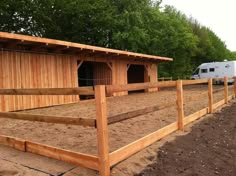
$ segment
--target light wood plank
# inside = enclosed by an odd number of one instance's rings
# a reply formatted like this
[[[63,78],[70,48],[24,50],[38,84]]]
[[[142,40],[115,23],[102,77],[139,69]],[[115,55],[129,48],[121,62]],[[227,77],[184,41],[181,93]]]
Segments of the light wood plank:
[[[51,158],[77,165],[88,168],[96,170],[98,170],[99,166],[98,165],[98,158],[95,156],[85,154],[74,152],[67,150],[54,147],[37,143],[28,141],[26,141],[26,152],[34,153],[37,154]]]
[[[18,138],[2,135],[0,135],[0,144],[3,145],[14,148],[18,150],[26,152],[25,151],[25,140],[23,140]]]
[[[183,80],[183,85],[191,85],[198,84],[207,83],[208,81],[208,79],[201,79],[197,80]]]
[[[78,50],[84,49],[89,50],[90,50],[93,52],[97,51],[98,52],[105,52],[109,56],[113,55],[114,53],[120,55],[124,55],[128,56],[127,59],[129,59],[129,57],[134,57],[137,59],[143,60],[143,58],[155,60],[172,61],[173,59],[171,58],[156,56],[144,54],[136,53],[132,52],[124,51],[113,49],[105,48],[94,46],[87,45],[69,42],[62,41],[58,40],[43,38],[36,37],[23,35],[19,34],[8,33],[4,32],[0,32],[0,38],[8,39],[12,39],[17,40],[26,41],[34,43],[43,43],[47,45],[49,44],[53,45],[57,45],[64,46],[71,48],[78,48]]]
[[[212,83],[213,83],[211,78],[210,80],[209,78],[208,83],[208,101],[209,113],[213,113],[213,88]]]
[[[214,110],[221,106],[225,104],[225,100],[224,99],[214,104],[213,105],[213,110]]]
[[[160,105],[156,105],[154,106],[148,107],[141,109],[128,112],[116,115],[108,118],[108,124],[112,124],[118,122],[132,118],[145,114],[153,112],[160,110],[176,105],[176,101],[172,102],[171,102]]]
[[[178,80],[177,83],[177,88],[176,86],[177,94],[177,102],[178,118],[178,126],[179,130],[183,130],[182,131],[184,130],[184,126],[183,122],[184,116],[183,101],[183,87],[182,80]]]
[[[115,151],[110,154],[110,166],[113,166],[123,160],[129,157],[143,149],[148,146],[168,135],[171,133],[172,133],[178,129],[178,125],[177,122],[175,122],[159,130],[148,135],[121,148]]]
[[[184,125],[186,125],[194,121],[207,114],[208,112],[208,108],[205,108],[192,114],[184,118],[183,121]]]
[[[88,126],[95,127],[96,120],[94,119],[79,118],[69,117],[61,116],[63,117],[57,116],[56,116],[38,115],[34,114],[18,113],[14,112],[0,112],[0,118],[6,118],[22,120],[33,121],[43,122],[48,123],[65,124],[75,125]]]
[[[94,92],[93,87],[81,87],[77,88],[39,88],[21,89],[0,89],[0,95],[94,95]]]
[[[108,128],[107,119],[107,109],[105,91],[105,86],[95,86],[95,95],[96,109],[97,129],[97,134],[98,148],[99,168],[99,172],[100,176],[110,176],[110,172],[109,149]]]
[[[143,83],[126,84],[122,85],[107,85],[106,88],[106,92],[109,93],[113,93],[118,92],[127,91],[142,90],[150,88],[167,87],[171,87],[176,86],[176,81],[166,81],[162,82],[155,82],[149,83],[151,82]]]

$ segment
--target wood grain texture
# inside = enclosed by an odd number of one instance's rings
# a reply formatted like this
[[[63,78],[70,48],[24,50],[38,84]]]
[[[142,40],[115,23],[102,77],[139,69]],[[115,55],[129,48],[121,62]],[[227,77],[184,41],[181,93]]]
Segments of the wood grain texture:
[[[97,85],[99,86],[95,86],[95,94],[96,110],[97,130],[98,151],[99,165],[99,175],[102,176],[110,176],[110,172],[109,149],[108,128],[107,119],[107,108],[105,90],[105,85],[101,86]]]
[[[44,44],[48,45],[49,44],[53,45],[64,46],[68,48],[72,48],[77,49],[80,51],[82,49],[90,50],[95,53],[96,52],[103,52],[108,56],[110,56],[115,54],[120,55],[124,55],[128,57],[129,60],[131,58],[133,61],[133,58],[140,60],[147,59],[147,60],[150,59],[160,61],[158,60],[168,61],[172,61],[173,59],[171,58],[156,56],[138,53],[131,52],[118,50],[114,49],[105,48],[94,46],[69,42],[51,39],[46,38],[42,38],[24,35],[18,34],[8,33],[4,32],[0,32],[0,38],[5,39],[10,39],[19,40],[23,42],[27,41],[27,43],[36,44],[34,43]]]
[[[201,79],[197,80],[183,80],[183,85],[189,85],[198,84],[207,83],[208,81],[208,79]]]
[[[127,158],[132,155],[136,153],[142,149],[152,144],[158,140],[177,130],[178,129],[178,125],[177,122],[175,122],[159,130],[148,135],[121,148],[111,153],[110,154],[110,166],[112,166]]]
[[[213,83],[212,79],[209,79],[208,82],[208,101],[209,113],[213,113],[213,87],[212,83]]]
[[[127,84],[119,85],[107,85],[106,88],[106,92],[109,93],[119,92],[126,91],[130,91],[146,89],[152,88],[163,87],[171,87],[176,86],[176,81],[166,81],[162,82],[154,82],[138,83]]]
[[[141,109],[136,110],[124,113],[113,116],[108,118],[108,124],[111,124],[119,122],[125,120],[139,116],[145,114],[152,112],[153,112],[163,109],[176,105],[176,101],[172,102],[171,102],[160,105],[156,105],[154,106],[148,107]]]
[[[194,121],[207,114],[208,112],[208,108],[205,108],[192,114],[184,118],[183,121],[184,125],[186,125]]]
[[[176,86],[177,94],[177,102],[178,118],[178,126],[179,130],[183,130],[182,131],[184,130],[184,125],[183,121],[184,117],[183,99],[183,84],[182,80],[178,80],[177,83],[177,88]]]
[[[93,87],[81,87],[77,88],[40,88],[22,89],[0,89],[0,95],[94,95],[94,92]],[[47,104],[49,104],[48,102]]]
[[[78,88],[77,71],[77,60],[71,56],[59,55],[32,53],[12,51],[8,51],[0,50],[0,89],[22,89],[45,88]],[[0,95],[0,111],[11,111],[41,107],[74,102],[79,100],[79,96],[74,94],[72,95],[57,95],[59,96],[51,95],[29,95],[25,96],[19,95],[11,96],[13,95]]]
[[[98,158],[94,156],[80,153],[74,152],[67,150],[54,147],[46,145],[28,141],[26,141],[26,152],[34,153],[37,154],[51,158],[77,165],[88,168],[96,170],[98,170],[99,166],[98,165]]]
[[[34,114],[30,114],[14,112],[0,112],[0,118],[7,118],[20,120],[35,121],[49,123],[62,124],[79,125],[84,126],[88,126],[95,127],[96,120],[94,119],[82,118],[70,117],[56,116],[38,115]]]
[[[21,151],[25,152],[25,140],[23,140],[18,138],[2,135],[0,135],[0,144],[3,145],[14,148]]]

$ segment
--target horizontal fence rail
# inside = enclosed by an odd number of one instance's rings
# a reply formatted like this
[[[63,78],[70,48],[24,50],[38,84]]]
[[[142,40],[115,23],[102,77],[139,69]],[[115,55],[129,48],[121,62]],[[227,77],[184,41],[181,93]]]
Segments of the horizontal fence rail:
[[[100,170],[98,168],[99,163],[98,162],[98,157],[94,156],[71,151],[42,144],[29,141],[13,137],[2,135],[0,135],[0,143],[3,145],[15,148],[22,151],[27,152],[38,154],[44,156],[62,161],[68,162],[69,163],[78,165],[92,169],[96,170]]]
[[[166,103],[165,104],[159,105],[148,107],[145,108],[132,111],[120,114],[110,117],[108,117],[108,124],[111,124],[119,122],[125,120],[136,117],[142,115],[153,112],[160,110],[176,105],[176,101],[172,102]]]
[[[144,137],[125,146],[111,153],[110,154],[110,166],[112,166],[125,159],[141,150],[157,141],[158,140],[175,131],[178,129],[177,123],[175,122],[159,130]]]
[[[93,87],[81,87],[77,88],[38,88],[20,89],[0,89],[0,95],[94,95],[94,92]]]
[[[198,119],[208,113],[212,113],[217,108],[228,103],[230,99],[235,98],[236,92],[236,77],[234,77],[234,86],[228,86],[228,78],[226,77],[221,80],[224,80],[224,88],[213,90],[212,79],[192,80],[187,80],[167,81],[151,83],[139,83],[124,85],[99,85],[94,87],[72,88],[63,88],[27,89],[0,89],[0,95],[95,95],[96,111],[96,119],[51,116],[43,115],[37,115],[14,112],[0,112],[0,118],[6,118],[44,122],[49,123],[54,123],[76,125],[91,126],[97,128],[98,156],[94,156],[70,151],[21,139],[8,136],[0,135],[0,144],[2,144],[22,151],[29,152],[45,156],[63,161],[85,167],[99,171],[100,176],[110,176],[110,168],[116,164],[124,160],[160,139],[173,132],[179,130],[184,130],[184,126]],[[139,116],[148,113],[156,111],[173,106],[177,106],[178,113],[177,120],[171,124],[166,126],[131,143],[117,150],[110,153],[109,150],[108,125]],[[163,104],[148,107],[120,114],[111,117],[107,117],[106,93],[108,94],[125,91],[139,90],[153,88],[159,88],[161,87],[176,87],[177,100]],[[184,103],[195,100],[208,95],[208,107],[194,113],[186,117],[184,114]],[[187,97],[184,97],[183,87],[186,85],[202,84],[204,83],[208,83],[208,91],[200,94]],[[224,99],[214,104],[213,103],[213,93],[220,92],[224,93]],[[234,88],[234,95],[229,95],[229,88]]]
[[[40,115],[24,113],[8,112],[0,112],[0,118],[7,118],[20,120],[35,121],[48,123],[63,124],[75,125],[88,126],[95,127],[96,125],[96,119],[77,118],[75,117],[56,116]]]
[[[198,80],[185,80],[181,81],[183,82],[183,85],[192,85],[197,84],[208,83],[208,79],[200,79]]]
[[[149,83],[151,82],[143,83],[138,83],[122,85],[106,85],[106,93],[109,94],[118,92],[127,91],[133,91],[146,89],[151,88],[155,88],[168,87],[172,87],[176,86],[176,81],[163,81],[165,82],[161,82]]]

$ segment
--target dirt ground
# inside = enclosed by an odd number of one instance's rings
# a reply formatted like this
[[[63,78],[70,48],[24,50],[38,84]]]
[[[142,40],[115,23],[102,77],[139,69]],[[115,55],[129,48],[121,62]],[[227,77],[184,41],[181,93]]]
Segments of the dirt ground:
[[[90,154],[97,155],[97,150],[96,129],[89,127],[84,127],[69,125],[50,124],[37,122],[32,122],[8,119],[0,119],[0,134],[18,137],[29,140],[79,152]],[[111,152],[167,125],[177,120],[177,115],[176,106],[173,107],[150,113],[127,120],[115,124],[109,125],[109,138],[110,152]],[[135,94],[127,96],[107,98],[108,110],[108,117],[121,113],[130,111],[146,107],[174,101],[176,100],[176,91],[172,89],[162,89],[160,92]],[[24,111],[24,113],[41,114],[78,117],[91,118],[95,118],[95,101],[87,101],[74,104]],[[140,156],[140,152],[125,161],[130,161],[128,166],[123,164],[124,162],[117,165],[112,171],[114,176],[127,175],[133,175],[142,171],[140,170],[155,161],[155,155],[156,151],[151,146]],[[184,99],[186,100],[190,97],[205,92],[205,94],[198,99],[184,104],[185,116],[189,115],[197,111],[207,107],[207,85],[199,85],[197,86],[189,86],[184,88]],[[214,94],[214,102],[217,102],[223,98],[223,91]],[[220,85],[213,88],[218,89],[222,88]],[[229,94],[233,94],[232,89],[230,89]]]
[[[222,176],[236,176],[236,102],[235,102],[230,106],[226,107],[220,112],[215,113],[213,116],[209,116],[203,120],[192,127],[191,132],[186,135],[177,138],[174,141],[167,143],[158,150],[157,157],[158,159],[153,163],[146,167],[141,173],[135,176],[185,176],[189,175],[194,176],[213,176],[217,175]]]

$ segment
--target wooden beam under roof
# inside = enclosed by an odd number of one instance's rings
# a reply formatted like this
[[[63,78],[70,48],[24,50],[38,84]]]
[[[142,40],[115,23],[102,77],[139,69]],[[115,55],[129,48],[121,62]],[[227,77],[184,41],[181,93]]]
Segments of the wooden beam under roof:
[[[24,35],[9,33],[4,32],[0,32],[0,39],[13,40],[11,39],[18,40],[22,40],[32,44],[37,43],[42,43],[46,44],[47,43],[51,45],[66,46],[82,49],[84,49],[99,52],[109,52],[109,54],[117,54],[135,57],[141,57],[147,60],[160,61],[172,61],[173,59],[171,58],[156,56],[145,54],[131,52],[127,51],[123,51],[115,49],[104,48],[95,46],[88,45],[75,43],[57,40],[52,39],[42,38]]]

